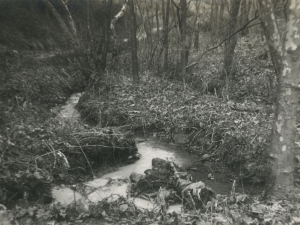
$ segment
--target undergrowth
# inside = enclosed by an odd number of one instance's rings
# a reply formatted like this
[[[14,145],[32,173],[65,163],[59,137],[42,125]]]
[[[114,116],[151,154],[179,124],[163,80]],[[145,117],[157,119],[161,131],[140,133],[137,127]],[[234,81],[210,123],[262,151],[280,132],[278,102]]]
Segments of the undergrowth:
[[[83,117],[94,121],[103,127],[110,126],[123,126],[129,129],[136,130],[144,130],[155,127],[158,135],[162,135],[170,138],[177,133],[184,133],[188,135],[187,145],[193,149],[199,154],[211,154],[215,160],[220,160],[236,170],[240,171],[240,175],[244,177],[256,175],[257,178],[263,178],[266,174],[266,164],[263,156],[266,149],[271,128],[272,114],[272,108],[248,100],[238,103],[228,100],[223,100],[210,95],[205,95],[190,88],[187,84],[178,82],[172,82],[154,76],[148,73],[143,75],[140,85],[136,86],[131,83],[126,77],[109,74],[106,78],[106,88],[96,86],[84,95],[78,107]]]
[[[134,156],[137,150],[131,133],[120,133],[115,127],[107,130],[90,128],[81,122],[72,121],[58,116],[59,106],[74,92],[82,91],[85,84],[85,78],[82,74],[75,60],[70,60],[68,54],[60,55],[49,53],[39,53],[31,54],[27,52],[20,53],[6,50],[0,52],[0,56],[6,60],[1,69],[5,74],[1,77],[0,94],[0,105],[1,109],[0,114],[0,201],[10,206],[28,194],[28,201],[39,201],[45,193],[49,195],[49,186],[52,182],[61,183],[72,183],[89,179],[95,177],[97,170],[107,164],[124,163],[129,163],[128,156]]]

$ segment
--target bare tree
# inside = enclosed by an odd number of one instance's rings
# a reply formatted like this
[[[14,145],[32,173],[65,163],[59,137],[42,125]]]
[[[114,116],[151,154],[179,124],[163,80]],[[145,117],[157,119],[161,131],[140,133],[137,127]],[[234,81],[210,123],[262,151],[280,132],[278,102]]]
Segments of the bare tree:
[[[214,13],[215,9],[214,5],[216,4],[215,1],[216,0],[212,0],[211,3],[211,13],[210,17],[211,27],[211,33],[212,37],[213,37],[215,29],[215,19],[214,21],[215,11]]]
[[[265,5],[266,1],[259,1],[260,7],[260,16],[262,23],[263,30],[266,37],[272,62],[274,66],[275,72],[278,78],[282,69],[282,47],[281,49],[282,44],[280,34],[276,22],[275,18],[273,1],[270,0],[266,2],[271,5]]]
[[[187,38],[187,22],[186,24],[187,16],[187,1],[185,0],[180,0],[180,2],[179,6],[172,0],[172,2],[176,9],[179,27],[180,37],[180,45],[181,51],[180,49],[181,57],[181,74],[185,79],[186,75],[186,71],[188,51],[188,46],[186,42]]]
[[[75,24],[72,16],[67,5],[68,0],[60,0],[60,1],[63,6],[63,8],[67,16],[66,15],[68,26],[69,24],[69,28],[74,37],[77,41],[79,43],[78,39],[79,39],[76,26]]]
[[[244,27],[243,26],[248,23],[249,19],[248,19],[251,6],[252,1],[248,0],[242,0],[241,3],[241,10],[240,23],[240,27]],[[241,32],[242,36],[248,35],[249,31],[248,29],[243,29]]]
[[[96,65],[97,64],[98,69],[100,69],[100,72],[104,72],[104,71],[106,68],[107,55],[110,47],[111,37],[111,14],[112,4],[112,0],[105,0],[104,3],[105,10],[104,21],[103,28],[104,26],[103,32],[99,46],[98,51],[99,56],[98,57]]]
[[[219,24],[218,22],[219,26],[218,24],[219,28],[219,34],[221,31],[222,27],[224,23],[223,24],[224,14],[225,6],[226,2],[221,0],[220,3],[219,18],[218,17]]]
[[[272,163],[272,170],[270,178],[267,184],[267,188],[266,190],[267,196],[271,195],[278,197],[284,197],[294,189],[294,180],[293,175],[294,169],[293,165],[294,159],[294,153],[296,149],[295,143],[296,131],[296,120],[299,101],[299,88],[300,40],[300,2],[296,0],[289,0],[286,7],[287,21],[286,26],[287,30],[284,44],[284,48],[281,44],[278,38],[279,32],[275,22],[272,0],[262,0],[261,4],[261,8],[264,19],[268,19],[264,26],[270,36],[267,41],[275,43],[270,43],[278,52],[278,60],[283,61],[282,68],[278,68],[280,72],[277,101],[275,111],[275,118],[273,126],[271,141],[269,152],[269,156]]]
[[[159,6],[158,2],[156,2],[155,7],[155,11],[156,25],[156,32],[157,40],[161,39],[160,38],[160,31],[159,33],[160,29],[159,16]]]
[[[230,80],[232,76],[232,67],[234,55],[234,52],[237,41],[237,35],[235,35],[229,39],[225,42],[224,62],[224,70],[223,77],[227,76]],[[237,25],[237,18],[239,10],[241,0],[231,0],[230,15],[230,20],[229,27],[227,35],[229,36],[229,35],[233,34],[236,29]]]
[[[165,1],[163,0],[162,3],[163,9],[162,7],[163,13],[163,40],[164,58],[164,70],[167,71],[168,69],[168,62],[169,44],[169,24],[170,6],[170,0],[166,0],[166,8],[165,5]]]
[[[217,34],[219,29],[219,20],[218,22],[219,16],[219,6],[218,1],[214,0],[212,0],[211,13],[211,22],[212,26],[211,28],[212,40],[214,41],[216,38],[215,34]]]
[[[134,6],[134,0],[128,0],[130,13],[131,23],[131,48],[132,62],[132,66],[133,82],[135,83],[139,83],[138,65],[137,46],[137,42],[136,33],[137,29],[136,16]]]
[[[62,30],[71,42],[73,46],[76,46],[78,43],[76,38],[73,34],[73,31],[71,31],[65,22],[63,18],[52,4],[49,0],[43,0],[43,1],[47,7],[52,13],[58,22]],[[63,4],[65,4],[62,0]]]
[[[127,2],[126,0],[125,5],[124,3],[121,9],[114,17],[111,21],[110,26],[110,31],[111,29],[113,39],[115,39],[116,33],[115,29],[115,25],[118,20],[123,17],[128,7]]]

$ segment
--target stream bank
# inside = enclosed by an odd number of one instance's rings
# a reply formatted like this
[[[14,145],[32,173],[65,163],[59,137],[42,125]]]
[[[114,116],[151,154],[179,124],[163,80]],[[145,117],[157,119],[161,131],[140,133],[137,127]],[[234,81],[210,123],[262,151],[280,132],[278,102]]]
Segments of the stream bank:
[[[177,145],[172,142],[162,141],[155,137],[149,138],[139,136],[134,138],[140,158],[131,164],[124,166],[122,166],[115,171],[110,173],[105,174],[100,178],[112,178],[127,179],[132,172],[143,174],[145,170],[151,168],[151,163],[152,159],[158,157],[162,159],[175,161],[174,162],[178,165],[188,171],[192,176],[195,181],[203,181],[217,193],[222,194],[230,194],[233,180],[237,180],[238,184],[236,188],[238,192],[243,193],[251,194],[255,193],[256,194],[262,191],[262,187],[254,183],[249,183],[244,186],[242,178],[240,181],[225,165],[219,163],[215,163],[211,160],[207,159],[202,159],[188,148],[181,145]],[[78,120],[80,115],[75,107],[83,93],[77,93],[70,96],[65,105],[61,109],[59,115],[69,120]],[[213,179],[210,178],[212,174]]]
[[[90,202],[97,203],[107,199],[111,202],[116,201],[119,197],[126,198],[129,186],[127,181],[132,174],[142,174],[151,167],[152,159],[158,157],[164,160],[170,161],[187,171],[192,176],[194,183],[203,182],[209,187],[217,193],[223,195],[228,195],[232,192],[234,176],[228,169],[220,164],[211,162],[207,159],[197,160],[198,156],[189,151],[182,150],[182,146],[178,146],[174,144],[160,141],[156,138],[138,138],[134,138],[140,159],[133,160],[131,164],[119,167],[116,171],[105,174],[98,178],[94,176],[94,180],[81,184],[77,184],[75,189],[69,186],[58,186],[53,188],[52,193],[54,200],[53,204],[61,204],[67,207],[73,204],[81,205],[82,210],[88,211]],[[61,108],[59,115],[63,118],[73,122],[79,119],[79,115],[75,107],[81,94],[74,94],[69,99],[66,105]],[[140,198],[135,198],[133,204],[137,207],[141,209],[153,210],[156,206],[153,202]],[[251,193],[253,187],[236,185],[234,190],[241,193]],[[181,213],[182,206],[175,205],[169,208],[167,212],[172,212]],[[95,131],[98,130],[96,126]]]
[[[202,181],[213,189],[218,193],[228,194],[232,189],[232,179],[236,177],[219,164],[212,162],[206,159],[200,161],[202,154],[198,157],[181,146],[177,146],[170,143],[158,141],[154,138],[143,141],[134,138],[132,134],[127,136],[120,133],[116,133],[109,128],[92,127],[83,124],[79,121],[73,122],[70,116],[65,118],[59,118],[57,122],[57,130],[67,135],[63,138],[52,142],[47,142],[49,147],[52,147],[56,150],[61,149],[69,161],[71,168],[67,173],[60,168],[55,168],[61,170],[55,171],[59,177],[67,177],[71,175],[73,168],[84,168],[84,175],[91,174],[90,169],[82,152],[94,152],[88,160],[93,168],[104,161],[98,161],[94,159],[103,142],[110,143],[112,140],[118,144],[105,149],[107,152],[114,147],[119,147],[124,140],[134,140],[127,145],[133,147],[137,142],[137,147],[141,149],[148,150],[142,153],[141,159],[132,164],[127,167],[120,167],[118,171],[113,172],[110,176],[122,176],[124,179],[129,173],[131,165],[133,170],[137,170],[144,165],[152,165],[143,160],[143,155],[147,155],[150,152],[157,153],[146,158],[163,156],[171,160],[171,158],[185,169],[192,169],[188,171],[193,174],[195,181]],[[49,220],[56,224],[63,224],[66,220],[82,224],[88,224],[89,218],[97,218],[96,223],[100,221],[104,224],[156,224],[161,223],[161,215],[154,212],[145,210],[141,211],[139,207],[146,207],[153,208],[149,201],[141,200],[135,202],[136,206],[133,207],[130,202],[124,197],[126,194],[125,187],[128,183],[122,179],[112,179],[98,176],[101,178],[87,182],[72,182],[68,185],[64,185],[66,192],[59,192],[63,186],[54,188],[59,193],[64,197],[69,196],[70,205],[66,206],[57,204],[42,206],[35,204],[26,205],[25,201],[21,214],[19,211],[15,218],[28,218],[29,224],[34,224],[33,219],[38,222],[35,224],[42,224],[41,220],[45,221]],[[288,212],[288,207],[292,208],[291,204],[284,202],[282,203],[274,202],[267,205],[259,203],[256,198],[252,197],[248,198],[249,202],[242,202],[243,199],[236,197],[244,195],[228,196],[222,194],[218,200],[223,201],[219,204],[217,200],[204,213],[198,214],[193,211],[183,211],[178,209],[174,210],[178,213],[167,213],[169,221],[181,220],[179,224],[187,223],[202,222],[198,224],[256,224],[260,221],[276,221],[281,220],[281,216]],[[80,200],[84,193],[80,190],[86,190],[81,186],[90,186],[89,201],[93,201],[93,206],[87,210],[85,203],[85,197]],[[114,193],[123,197],[115,201],[108,201],[112,190],[116,191]],[[298,208],[293,209],[293,213],[289,221],[297,221]],[[240,186],[234,191],[242,193],[249,193],[247,187]],[[5,210],[0,212],[0,217],[3,222],[5,213],[10,216],[10,212]],[[210,180],[208,176],[213,170],[214,180]],[[191,163],[198,160],[199,162],[191,167]],[[118,159],[111,155],[108,160]],[[115,137],[122,137],[123,141],[119,142],[120,139]],[[80,169],[73,172],[77,175]],[[66,180],[61,180],[61,183],[67,183]],[[54,157],[47,159],[52,162]],[[135,164],[142,161],[142,165]],[[63,199],[61,196],[55,199]],[[216,202],[219,207],[215,208]],[[136,115],[137,111],[132,113]],[[97,148],[91,145],[97,145]],[[129,159],[128,156],[123,159]],[[39,176],[39,173],[33,175]],[[73,203],[76,198],[76,204]],[[40,130],[39,134],[43,134]],[[79,144],[75,140],[79,140]],[[64,222],[57,222],[59,220]]]

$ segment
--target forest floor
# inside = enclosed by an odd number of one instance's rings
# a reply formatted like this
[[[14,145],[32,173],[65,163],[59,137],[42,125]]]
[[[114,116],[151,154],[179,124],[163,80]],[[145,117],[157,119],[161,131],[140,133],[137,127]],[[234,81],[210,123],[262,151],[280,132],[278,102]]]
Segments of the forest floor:
[[[177,144],[201,157],[208,157],[212,161],[219,161],[223,163],[242,179],[252,182],[264,182],[269,168],[265,155],[273,117],[273,109],[270,96],[273,83],[268,81],[273,74],[269,66],[270,62],[259,58],[262,53],[254,41],[250,43],[248,39],[241,39],[237,48],[236,73],[237,80],[229,94],[218,96],[204,93],[220,72],[220,59],[215,52],[210,54],[189,71],[190,76],[187,82],[164,78],[150,72],[141,73],[141,85],[133,85],[130,77],[113,72],[105,75],[101,84],[95,84],[92,89],[86,90],[77,107],[82,116],[82,121],[72,122],[58,117],[54,107],[63,104],[71,94],[84,91],[86,82],[77,63],[64,56],[54,53],[22,53],[6,50],[1,51],[3,75],[0,88],[1,102],[0,123],[1,127],[0,134],[1,161],[0,184],[0,224],[50,224],[46,220],[54,224],[283,224],[300,224],[300,204],[298,195],[279,201],[262,201],[256,197],[242,196],[220,196],[200,211],[188,210],[180,214],[168,214],[163,218],[159,212],[154,214],[131,207],[128,199],[122,199],[112,205],[104,201],[93,206],[90,213],[84,212],[75,207],[50,206],[46,204],[51,202],[51,183],[72,185],[93,179],[88,166],[97,167],[92,162],[96,156],[101,160],[105,155],[108,160],[101,161],[103,173],[112,169],[110,150],[115,146],[123,146],[119,153],[123,157],[118,165],[128,163],[125,159],[136,150],[133,138],[135,132],[147,134],[160,138],[173,140]],[[85,148],[88,160],[77,155],[82,153],[81,148],[74,150],[73,146],[86,146],[107,146],[99,152],[95,147]],[[192,52],[190,62],[197,61],[198,53]],[[245,51],[252,51],[252,58],[247,57]],[[63,156],[67,157],[70,164],[66,166]],[[32,205],[27,202],[41,203]],[[125,211],[120,205],[127,206]],[[133,149],[128,152],[123,149]],[[296,182],[300,181],[296,175]]]

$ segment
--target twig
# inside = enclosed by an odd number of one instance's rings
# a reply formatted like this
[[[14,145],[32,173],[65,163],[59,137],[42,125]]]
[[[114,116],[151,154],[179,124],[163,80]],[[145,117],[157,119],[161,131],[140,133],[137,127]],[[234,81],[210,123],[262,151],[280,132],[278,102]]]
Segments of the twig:
[[[201,131],[200,129],[194,136],[189,144],[190,147],[193,142],[195,138]]]
[[[90,134],[94,134],[99,135],[99,132],[94,131],[92,132],[86,132],[72,133],[72,135],[77,135]],[[120,136],[124,134],[117,134],[111,133],[113,134],[108,134],[102,133],[105,135],[109,135],[110,136],[114,135],[115,136]],[[124,126],[128,126],[130,125],[126,125]]]
[[[112,146],[98,145],[91,145],[77,146],[70,145],[66,147],[72,148],[76,148],[89,147],[102,147],[113,148],[128,149],[136,149],[133,147],[124,147]]]
[[[54,149],[51,145],[52,144],[50,144],[46,142],[45,143],[46,145],[51,152],[49,153],[53,153],[54,158],[53,169],[56,167],[56,163],[57,159],[56,157],[56,153]]]
[[[73,135],[71,136],[75,139],[79,146],[81,150],[81,151],[83,154],[89,166],[94,179],[96,178],[96,177],[89,162],[87,157],[82,148],[77,138]]]
[[[247,28],[249,28],[260,24],[261,22],[253,24],[250,26],[248,26],[250,23],[260,17],[257,14],[255,17],[248,22],[241,28],[236,31],[235,32],[224,39],[218,44],[217,45],[206,50],[205,50],[199,58],[200,59],[208,52],[215,49],[219,47],[226,41],[241,31]]]
[[[198,64],[198,62],[194,62],[194,63],[189,64],[191,65],[186,66],[186,70],[187,69],[194,66],[194,65]]]
[[[192,196],[190,192],[188,192],[188,194],[192,202],[195,212],[197,212],[196,206]]]

